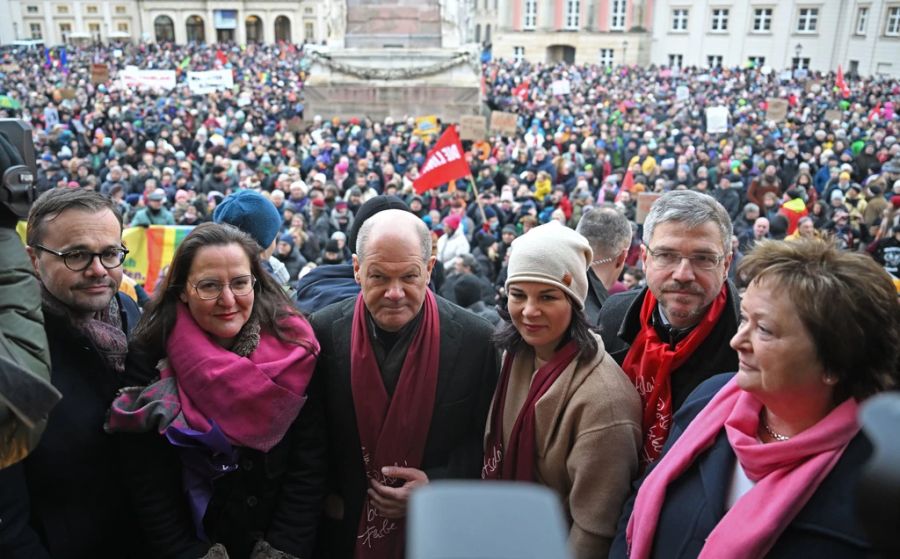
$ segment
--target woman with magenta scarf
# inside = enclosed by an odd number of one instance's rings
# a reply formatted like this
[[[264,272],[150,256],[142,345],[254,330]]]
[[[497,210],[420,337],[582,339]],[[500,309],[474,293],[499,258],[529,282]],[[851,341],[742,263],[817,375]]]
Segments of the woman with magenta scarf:
[[[106,430],[123,434],[123,467],[130,482],[135,509],[150,548],[150,556],[164,558],[288,558],[310,556],[324,490],[325,450],[322,404],[310,384],[320,348],[307,321],[296,312],[284,292],[261,267],[257,242],[231,225],[207,223],[196,227],[178,248],[167,275],[136,329],[125,374],[136,387],[123,389],[113,404]]]
[[[730,343],[740,356],[738,373],[715,376],[698,387],[675,416],[672,431],[661,458],[645,476],[635,497],[626,505],[610,557],[721,558],[865,558],[872,551],[854,510],[856,483],[873,449],[857,421],[858,407],[864,399],[897,385],[900,350],[900,304],[889,276],[868,256],[837,250],[833,245],[814,239],[802,239],[789,243],[769,241],[758,244],[739,266],[739,275],[748,286],[741,305],[741,325]]]
[[[494,339],[504,351],[503,365],[485,435],[484,478],[539,483],[557,492],[569,520],[569,547],[577,559],[606,557],[620,511],[638,471],[638,453],[641,447],[641,401],[633,385],[605,350],[600,335],[591,331],[583,311],[588,285],[586,270],[593,256],[586,238],[555,221],[535,228],[512,242],[506,284],[509,308],[501,314],[504,319]]]

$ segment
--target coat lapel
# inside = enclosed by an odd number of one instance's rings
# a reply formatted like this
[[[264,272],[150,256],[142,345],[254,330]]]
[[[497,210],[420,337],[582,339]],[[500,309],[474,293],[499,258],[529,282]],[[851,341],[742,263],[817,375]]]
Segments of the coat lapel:
[[[725,502],[727,498],[736,458],[727,439],[727,435],[723,429],[716,438],[714,444],[705,454],[698,457],[700,477],[709,511],[714,517],[712,522],[717,523],[725,514]]]

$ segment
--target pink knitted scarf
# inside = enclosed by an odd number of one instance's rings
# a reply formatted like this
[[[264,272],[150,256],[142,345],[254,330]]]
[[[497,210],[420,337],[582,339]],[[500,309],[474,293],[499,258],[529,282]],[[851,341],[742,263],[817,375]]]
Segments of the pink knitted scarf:
[[[765,556],[794,517],[803,508],[838,461],[849,443],[859,430],[856,401],[850,397],[812,427],[786,441],[764,444],[757,439],[762,403],[755,397],[739,388],[732,378],[693,420],[641,485],[626,532],[630,559],[644,559],[651,555],[658,520],[666,495],[666,488],[691,466],[713,443],[724,426],[730,444],[747,475],[755,484],[722,518],[706,539],[700,558],[728,557],[732,559],[749,559]]]

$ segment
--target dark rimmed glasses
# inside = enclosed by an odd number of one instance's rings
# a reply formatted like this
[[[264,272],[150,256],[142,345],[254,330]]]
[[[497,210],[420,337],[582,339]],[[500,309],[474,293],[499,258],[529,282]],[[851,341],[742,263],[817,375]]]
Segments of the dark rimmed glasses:
[[[78,249],[62,252],[51,249],[41,245],[35,245],[32,247],[47,252],[61,258],[68,269],[75,272],[80,272],[86,270],[93,262],[94,258],[98,258],[102,266],[107,270],[116,268],[122,265],[129,251],[122,247],[118,247],[108,248],[101,252],[92,252],[82,249]]]

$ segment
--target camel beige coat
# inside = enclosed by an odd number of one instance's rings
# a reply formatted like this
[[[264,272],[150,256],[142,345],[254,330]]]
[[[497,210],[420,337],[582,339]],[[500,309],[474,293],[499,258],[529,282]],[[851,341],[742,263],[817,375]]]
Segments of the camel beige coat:
[[[605,558],[616,532],[618,518],[638,470],[638,453],[641,447],[641,401],[630,380],[605,350],[600,335],[595,335],[600,350],[593,356],[581,356],[570,364],[535,405],[536,435],[536,481],[552,489],[559,495],[570,524],[569,546],[577,559]],[[503,443],[507,445],[510,432],[530,386],[533,375],[537,368],[532,349],[525,345],[514,358],[503,417]],[[487,422],[486,442],[490,433],[491,417]]]

